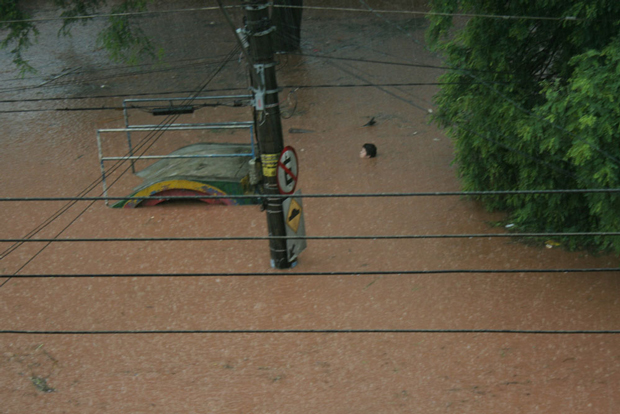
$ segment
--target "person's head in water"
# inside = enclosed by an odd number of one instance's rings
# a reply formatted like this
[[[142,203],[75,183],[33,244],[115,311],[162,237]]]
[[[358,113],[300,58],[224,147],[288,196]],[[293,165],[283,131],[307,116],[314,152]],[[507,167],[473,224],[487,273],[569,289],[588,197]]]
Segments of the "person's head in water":
[[[376,157],[377,153],[377,149],[375,145],[370,143],[365,143],[367,144],[364,144],[361,151],[360,152],[360,158],[371,158]]]

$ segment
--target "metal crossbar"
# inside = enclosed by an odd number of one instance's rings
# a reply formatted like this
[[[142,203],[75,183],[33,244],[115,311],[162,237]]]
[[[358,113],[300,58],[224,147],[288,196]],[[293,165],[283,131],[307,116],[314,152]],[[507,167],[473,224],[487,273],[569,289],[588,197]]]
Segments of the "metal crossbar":
[[[160,159],[213,158],[236,157],[246,157],[255,158],[257,153],[254,137],[254,125],[253,121],[185,124],[186,123],[159,125],[130,125],[128,110],[138,108],[127,104],[135,103],[156,102],[198,101],[202,100],[245,99],[252,99],[252,95],[233,95],[229,96],[213,96],[189,98],[161,98],[129,99],[123,100],[123,108],[125,124],[125,128],[110,128],[97,130],[97,145],[102,178],[103,194],[108,205],[108,187],[106,179],[106,172],[105,163],[109,161],[131,161],[131,169],[135,174],[135,161],[139,160]],[[134,149],[131,136],[131,132],[157,132],[191,130],[217,130],[220,129],[250,129],[251,152],[246,153],[188,155],[134,155]],[[123,133],[127,133],[128,155],[122,156],[103,156],[102,135],[108,133]]]

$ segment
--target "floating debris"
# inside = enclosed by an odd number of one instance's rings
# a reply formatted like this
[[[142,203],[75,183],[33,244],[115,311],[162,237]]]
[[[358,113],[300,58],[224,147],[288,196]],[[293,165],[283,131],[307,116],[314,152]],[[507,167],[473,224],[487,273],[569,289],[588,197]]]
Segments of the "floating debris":
[[[376,124],[375,117],[372,117],[367,123],[363,125],[363,127],[374,126]]]
[[[316,132],[314,130],[298,129],[294,128],[290,128],[288,131],[288,132],[293,134],[300,133],[312,133]]]
[[[30,379],[34,386],[40,391],[47,393],[55,392],[56,390],[55,389],[48,386],[47,381],[45,378],[37,377],[30,377]]]
[[[552,240],[549,240],[545,242],[546,246],[546,248],[550,249],[554,247],[560,246],[560,243]]]

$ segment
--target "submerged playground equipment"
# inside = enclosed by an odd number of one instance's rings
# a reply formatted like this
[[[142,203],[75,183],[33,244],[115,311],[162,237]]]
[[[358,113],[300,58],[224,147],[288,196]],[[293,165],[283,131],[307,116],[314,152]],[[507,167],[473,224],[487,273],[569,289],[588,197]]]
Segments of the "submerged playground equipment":
[[[106,199],[106,205],[109,205],[106,164],[111,161],[130,161],[133,174],[143,179],[142,184],[137,187],[125,198],[113,204],[113,208],[132,208],[140,206],[151,206],[167,201],[167,197],[184,196],[220,196],[224,198],[206,198],[200,200],[207,203],[233,205],[254,204],[261,202],[256,198],[227,198],[222,196],[256,195],[257,176],[254,172],[254,159],[258,156],[253,133],[253,121],[214,123],[148,125],[129,125],[128,104],[165,101],[169,103],[169,108],[156,108],[152,113],[167,115],[177,113],[188,113],[193,107],[174,105],[175,101],[186,101],[190,98],[164,98],[160,99],[130,99],[123,102],[125,128],[103,129],[97,130],[97,140],[103,187],[103,194]],[[135,155],[131,136],[132,132],[154,132],[200,130],[225,130],[228,129],[247,129],[250,136],[248,144],[219,143],[196,143],[182,147],[167,155]],[[102,136],[109,133],[126,133],[128,149],[127,156],[103,156]],[[249,94],[235,96],[217,96],[192,98],[192,102],[230,99],[239,100],[252,98]],[[158,160],[145,168],[136,172],[135,163],[139,160]],[[180,111],[174,112],[177,107]]]

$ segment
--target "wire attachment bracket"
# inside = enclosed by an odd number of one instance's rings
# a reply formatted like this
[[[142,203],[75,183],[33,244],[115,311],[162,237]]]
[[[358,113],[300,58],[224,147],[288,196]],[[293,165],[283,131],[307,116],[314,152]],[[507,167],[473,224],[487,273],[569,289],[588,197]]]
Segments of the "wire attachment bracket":
[[[255,64],[253,65],[257,78],[258,76],[260,88],[252,88],[254,95],[254,101],[253,103],[257,111],[263,111],[265,108],[265,95],[266,91],[265,80],[265,64]]]

